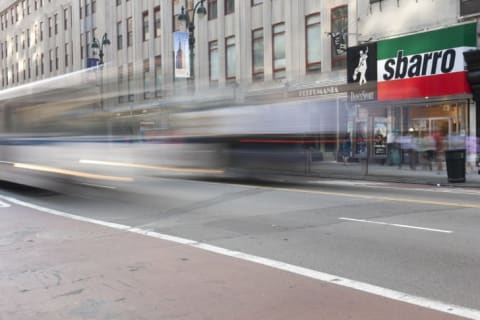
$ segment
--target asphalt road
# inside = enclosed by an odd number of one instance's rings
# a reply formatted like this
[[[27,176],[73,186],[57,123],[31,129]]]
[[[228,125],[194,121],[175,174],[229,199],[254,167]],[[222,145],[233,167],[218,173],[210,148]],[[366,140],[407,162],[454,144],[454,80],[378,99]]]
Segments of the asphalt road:
[[[10,196],[43,206],[94,219],[116,223],[194,240],[224,248],[263,257],[434,300],[480,310],[480,196],[480,189],[455,188],[339,180],[330,180],[277,182],[187,179],[146,178],[123,190],[83,187],[81,195],[75,187],[63,194],[3,184],[0,194]]]

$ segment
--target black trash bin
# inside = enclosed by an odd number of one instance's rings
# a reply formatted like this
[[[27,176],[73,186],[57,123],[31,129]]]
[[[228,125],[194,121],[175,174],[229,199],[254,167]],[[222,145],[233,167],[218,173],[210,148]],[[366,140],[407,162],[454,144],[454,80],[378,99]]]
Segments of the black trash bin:
[[[453,183],[458,182],[465,182],[466,180],[465,176],[466,156],[466,149],[458,149],[456,150],[449,150],[445,151],[445,156],[447,171],[448,181]]]

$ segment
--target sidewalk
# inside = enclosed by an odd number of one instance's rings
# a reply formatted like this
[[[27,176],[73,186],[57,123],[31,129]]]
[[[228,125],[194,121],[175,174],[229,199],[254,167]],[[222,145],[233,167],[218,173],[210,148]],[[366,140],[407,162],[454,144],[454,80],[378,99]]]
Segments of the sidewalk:
[[[367,167],[365,162],[350,162],[345,165],[341,162],[329,161],[324,161],[320,162],[313,162],[308,175],[319,177],[323,177],[347,179],[353,179],[377,181],[390,182],[396,182],[420,184],[449,186],[456,187],[463,187],[480,188],[480,175],[477,170],[466,170],[466,182],[457,182],[453,183],[448,181],[447,172],[444,165],[442,170],[438,171],[434,169],[431,171],[421,165],[416,166],[415,170],[411,169],[408,165],[404,165],[400,168],[397,166],[384,165],[370,161]]]

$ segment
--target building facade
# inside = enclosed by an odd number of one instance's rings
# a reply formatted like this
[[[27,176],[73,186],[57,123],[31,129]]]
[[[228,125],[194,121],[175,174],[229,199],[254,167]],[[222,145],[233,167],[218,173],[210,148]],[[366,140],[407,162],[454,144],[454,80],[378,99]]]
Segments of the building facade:
[[[1,2],[0,11],[1,89],[6,89],[98,65],[99,49],[91,48],[94,40],[110,39],[103,49],[105,65],[102,69],[102,103],[106,109],[132,111],[161,106],[186,108],[288,102],[293,104],[305,101],[318,106],[319,120],[325,122],[320,138],[337,140],[343,132],[373,136],[375,128],[385,128],[385,134],[396,132],[443,130],[445,135],[477,135],[476,108],[469,90],[448,92],[432,96],[405,96],[381,101],[365,92],[352,90],[359,80],[352,81],[347,72],[348,59],[358,62],[360,50],[347,59],[347,49],[397,39],[436,30],[446,29],[470,23],[476,24],[480,11],[474,1],[426,0],[257,0],[126,0],[106,1],[84,0],[19,0]],[[175,60],[176,32],[188,31],[187,23],[180,18],[183,7],[193,25],[194,52],[183,52],[192,58],[193,79],[177,77]],[[318,146],[321,150],[334,153],[339,143],[324,143]],[[468,47],[477,47],[479,37],[476,33],[468,42]],[[369,152],[381,158],[386,155],[372,148]],[[463,31],[449,36],[464,37]],[[204,5],[206,12],[193,10]],[[398,46],[393,51],[407,50]],[[369,51],[370,59],[375,56]]]

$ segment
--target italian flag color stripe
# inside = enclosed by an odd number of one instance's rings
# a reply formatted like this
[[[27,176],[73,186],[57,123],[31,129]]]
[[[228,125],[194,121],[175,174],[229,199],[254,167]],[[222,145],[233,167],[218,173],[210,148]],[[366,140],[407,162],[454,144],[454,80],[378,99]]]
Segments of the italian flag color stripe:
[[[440,50],[449,48],[466,47],[476,47],[476,23],[471,23],[469,24],[461,25],[445,29],[436,30],[398,38],[380,41],[378,44],[377,53],[377,60],[381,60],[391,58],[396,56],[398,50],[405,50],[405,55],[409,55]]]
[[[426,77],[418,77],[406,79],[378,82],[378,100],[396,100],[405,99],[406,97],[415,98],[421,98],[448,95],[453,95],[461,93],[471,93],[465,72],[456,72],[454,73],[444,74]]]

